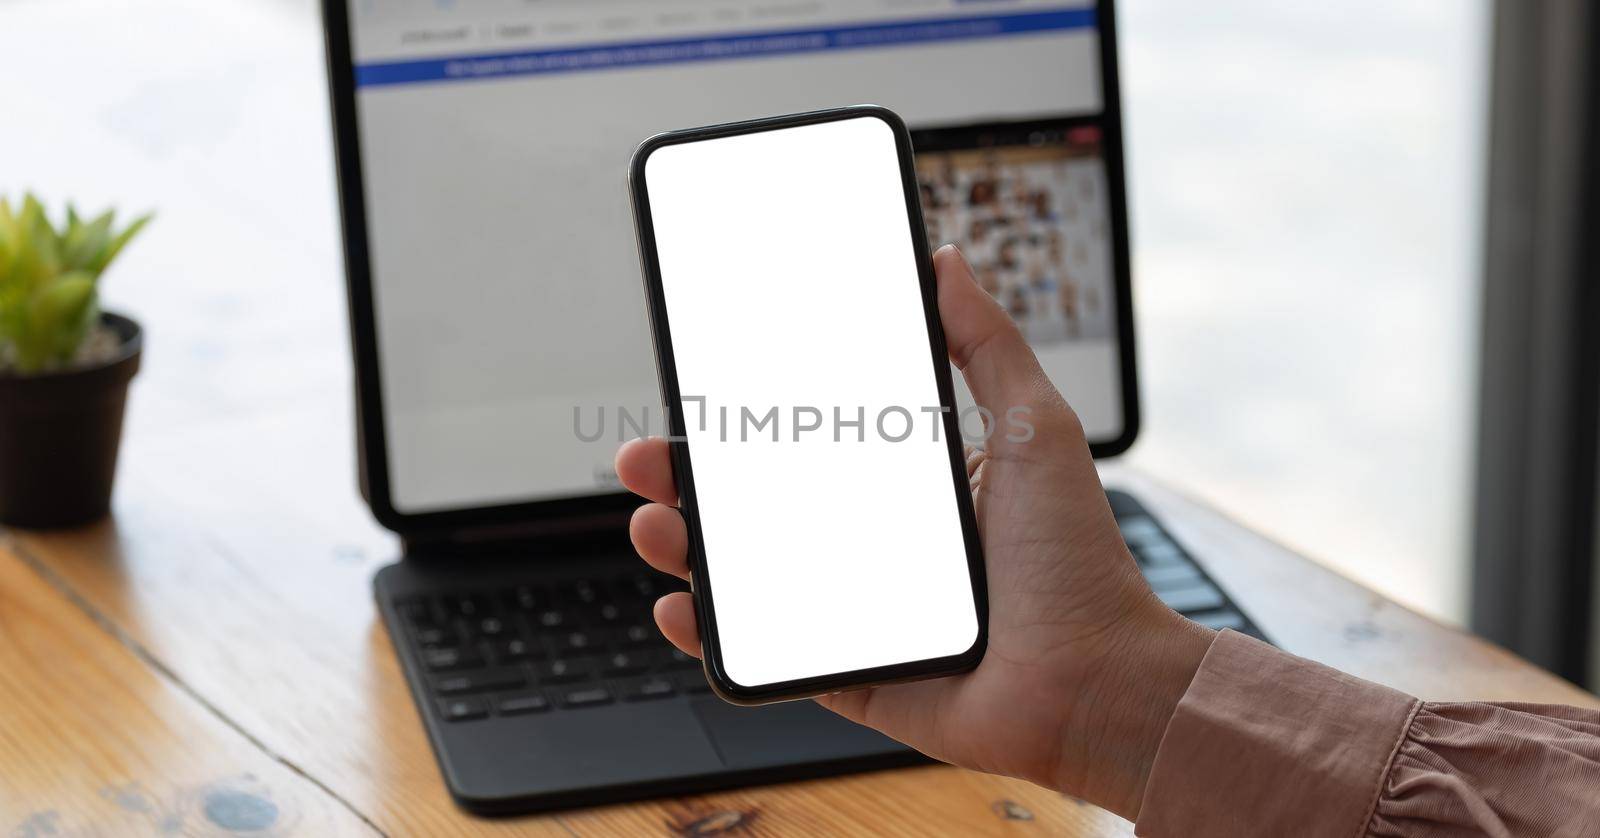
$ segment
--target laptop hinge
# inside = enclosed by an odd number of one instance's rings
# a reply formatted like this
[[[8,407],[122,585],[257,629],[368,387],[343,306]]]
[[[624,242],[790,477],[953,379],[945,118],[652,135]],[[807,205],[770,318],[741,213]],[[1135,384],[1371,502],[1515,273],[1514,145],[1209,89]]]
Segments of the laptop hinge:
[[[505,523],[436,531],[416,531],[400,533],[404,559],[424,561],[433,558],[457,558],[465,556],[495,556],[585,552],[600,549],[624,549],[628,547],[627,526],[631,511],[569,516],[548,520]]]

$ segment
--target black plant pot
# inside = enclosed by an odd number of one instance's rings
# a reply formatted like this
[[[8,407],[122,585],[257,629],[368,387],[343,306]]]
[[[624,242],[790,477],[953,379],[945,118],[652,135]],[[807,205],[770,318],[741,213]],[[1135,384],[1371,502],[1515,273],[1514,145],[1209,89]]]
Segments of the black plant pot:
[[[104,516],[109,508],[128,383],[139,368],[142,346],[142,332],[133,320],[105,312],[101,320],[123,339],[117,357],[101,366],[35,375],[0,374],[0,523],[27,528],[65,527],[89,522]]]

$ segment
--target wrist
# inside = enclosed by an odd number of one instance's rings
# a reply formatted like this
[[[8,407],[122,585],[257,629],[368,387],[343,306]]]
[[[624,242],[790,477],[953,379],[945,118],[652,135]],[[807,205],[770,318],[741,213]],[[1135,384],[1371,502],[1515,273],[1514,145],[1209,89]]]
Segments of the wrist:
[[[1137,603],[1113,629],[1106,631],[1086,659],[1081,682],[1070,687],[1071,700],[1062,724],[1060,757],[1056,770],[1054,787],[1132,820],[1137,818],[1149,774],[1168,724],[1206,654],[1216,633],[1177,615],[1144,589]]]

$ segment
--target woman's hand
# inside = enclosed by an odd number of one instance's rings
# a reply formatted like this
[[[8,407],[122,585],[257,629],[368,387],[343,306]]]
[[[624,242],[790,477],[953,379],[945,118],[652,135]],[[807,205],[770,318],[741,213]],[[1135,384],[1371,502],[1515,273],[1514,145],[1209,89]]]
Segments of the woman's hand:
[[[964,257],[948,245],[935,254],[939,306],[952,361],[960,368],[977,402],[999,417],[1012,407],[1027,407],[1034,437],[1014,443],[998,432],[967,461],[984,549],[990,601],[988,650],[975,671],[950,678],[871,688],[819,697],[821,705],[948,763],[1027,779],[1080,797],[1135,819],[1148,772],[1167,722],[1209,646],[1212,633],[1177,616],[1153,596],[1121,539],[1076,416],[1047,378],[1014,323],[977,284]],[[636,510],[630,534],[642,558],[659,570],[687,579],[687,537],[664,439],[630,441],[618,453],[616,467],[623,484],[652,502]],[[689,654],[701,654],[691,595],[675,592],[656,603],[655,618],[669,640]]]

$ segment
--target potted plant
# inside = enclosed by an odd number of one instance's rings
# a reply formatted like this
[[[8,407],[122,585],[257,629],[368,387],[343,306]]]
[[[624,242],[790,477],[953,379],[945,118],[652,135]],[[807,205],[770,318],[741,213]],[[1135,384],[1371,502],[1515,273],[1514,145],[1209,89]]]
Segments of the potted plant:
[[[40,202],[28,194],[18,207],[0,197],[0,523],[26,527],[58,527],[83,523],[103,516],[108,510],[128,383],[139,367],[142,340],[139,325],[125,317],[100,311],[96,284],[106,267],[150,219],[146,215],[117,230],[111,210],[91,219],[81,218],[69,204],[62,226],[53,226]]]

